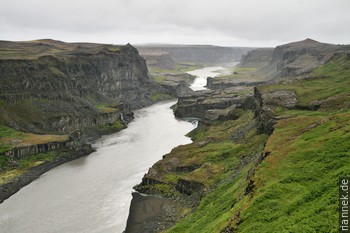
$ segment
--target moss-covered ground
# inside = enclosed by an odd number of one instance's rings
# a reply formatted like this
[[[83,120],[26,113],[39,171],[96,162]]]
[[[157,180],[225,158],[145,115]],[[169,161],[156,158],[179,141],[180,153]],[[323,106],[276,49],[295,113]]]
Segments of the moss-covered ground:
[[[215,122],[210,126],[202,127],[190,134],[194,140],[193,144],[179,147],[173,150],[163,161],[156,164],[159,179],[166,182],[160,186],[164,195],[174,192],[172,186],[180,178],[197,181],[205,185],[206,190],[197,207],[187,212],[187,216],[166,232],[172,233],[215,232],[279,233],[284,232],[338,232],[338,180],[340,176],[350,176],[350,112],[349,106],[350,86],[350,58],[345,55],[337,55],[331,61],[316,69],[310,74],[311,78],[286,84],[271,85],[259,87],[260,93],[282,89],[295,90],[301,105],[307,107],[313,100],[323,103],[317,111],[306,110],[275,108],[276,120],[275,129],[271,136],[257,134],[254,127],[248,127],[255,123],[251,112],[243,112],[237,121]],[[174,164],[184,166],[198,165],[194,170],[187,172],[178,172],[170,166]],[[263,160],[259,159],[262,154],[266,156]]]

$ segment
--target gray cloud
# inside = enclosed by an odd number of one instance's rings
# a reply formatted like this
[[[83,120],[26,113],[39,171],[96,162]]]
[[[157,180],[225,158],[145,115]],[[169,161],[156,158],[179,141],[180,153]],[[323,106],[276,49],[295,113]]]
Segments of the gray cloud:
[[[9,40],[24,40],[42,38],[51,38],[69,41],[86,41],[121,44],[129,42],[134,43],[169,43],[206,44],[256,46],[272,46],[309,37],[325,42],[349,44],[350,32],[347,28],[350,23],[350,0],[316,0],[312,1],[298,0],[244,0],[175,0],[98,0],[12,0],[0,2],[0,39]]]

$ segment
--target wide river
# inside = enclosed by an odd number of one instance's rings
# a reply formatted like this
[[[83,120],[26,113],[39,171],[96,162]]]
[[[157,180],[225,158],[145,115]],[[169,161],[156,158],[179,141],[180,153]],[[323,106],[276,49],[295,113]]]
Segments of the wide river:
[[[6,233],[121,233],[125,228],[131,199],[132,187],[141,182],[142,177],[153,164],[159,160],[174,147],[192,142],[185,134],[196,128],[194,124],[176,119],[170,107],[176,101],[157,104],[140,110],[135,111],[135,120],[130,123],[127,129],[112,135],[103,137],[95,143],[97,151],[85,157],[64,164],[46,173],[11,197],[0,204],[0,233]]]
[[[175,119],[171,107],[176,101],[160,103],[140,110],[135,111],[135,118],[125,130],[99,139],[94,145],[97,151],[87,156],[61,165],[49,171],[5,201],[0,206],[0,233],[7,233],[121,233],[125,228],[132,196],[133,186],[141,182],[143,176],[153,164],[159,160],[174,147],[192,142],[185,135],[197,126],[188,122]],[[213,77],[219,74],[213,71],[224,69],[221,67],[205,67],[188,73],[197,76],[191,88],[196,91],[205,89],[207,76]]]

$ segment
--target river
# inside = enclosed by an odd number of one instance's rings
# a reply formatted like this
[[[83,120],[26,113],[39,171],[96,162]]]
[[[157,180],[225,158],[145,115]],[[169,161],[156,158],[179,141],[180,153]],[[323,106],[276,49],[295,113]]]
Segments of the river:
[[[178,145],[190,143],[192,141],[184,135],[195,128],[194,124],[176,119],[170,107],[175,101],[161,103],[139,110],[135,112],[135,120],[130,123],[127,129],[109,136],[105,136],[93,144],[97,151],[85,157],[61,165],[49,171],[5,201],[0,206],[0,233],[121,233],[125,228],[131,199],[132,187],[140,182],[147,170],[165,154]]]
[[[133,186],[141,182],[143,176],[153,164],[159,160],[174,147],[192,142],[185,135],[197,126],[188,122],[175,119],[171,107],[176,101],[160,103],[140,110],[135,111],[135,119],[129,124],[128,128],[112,135],[101,137],[94,145],[97,151],[87,156],[61,165],[45,173],[39,178],[0,204],[0,233],[121,233],[125,228],[132,196]],[[193,90],[205,90],[206,81],[207,77],[214,77],[220,74],[214,71],[221,71],[224,67],[208,67],[188,72],[197,77],[191,86]]]
[[[219,66],[217,67],[207,67],[200,69],[195,70],[187,72],[189,74],[196,76],[196,77],[190,88],[195,91],[206,90],[207,88],[205,87],[207,83],[207,78],[210,77],[215,77],[219,75],[220,75],[220,73],[216,71],[219,71],[225,69],[224,67]]]

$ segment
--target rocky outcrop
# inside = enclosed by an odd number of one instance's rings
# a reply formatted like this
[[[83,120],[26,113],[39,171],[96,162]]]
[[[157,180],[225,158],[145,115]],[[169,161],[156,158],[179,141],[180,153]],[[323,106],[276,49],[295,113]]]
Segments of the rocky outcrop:
[[[253,87],[265,83],[264,81],[260,81],[248,80],[245,81],[235,80],[231,78],[214,78],[208,77],[207,79],[207,83],[206,87],[212,90],[221,90],[234,87],[251,86]]]
[[[350,46],[342,45],[337,45],[322,43],[308,38],[302,41],[295,42],[279,46],[274,49],[260,49],[251,51],[247,55],[242,57],[239,67],[251,67],[259,69],[255,72],[266,80],[275,79],[286,77],[294,77],[306,73],[323,64],[331,58],[335,54],[342,51],[348,51]]]
[[[86,127],[94,127],[99,125],[110,124],[118,120],[120,120],[120,112],[114,112],[110,113],[103,113],[93,114],[85,116],[81,116],[77,117],[73,116],[63,116],[56,118],[58,119],[53,118],[52,121],[52,127],[57,131],[63,133],[68,133],[73,131],[77,129],[82,129]]]
[[[208,122],[215,121],[223,121],[234,120],[238,118],[237,111],[237,105],[233,105],[223,109],[210,109],[205,112],[204,121],[210,121]]]
[[[192,94],[181,96],[178,98],[178,102],[175,111],[175,116],[180,117],[199,117],[201,118],[205,116],[207,110],[214,109],[225,109],[233,105],[241,105],[247,97],[243,95],[239,95],[237,89],[227,89],[222,91],[216,90],[217,91],[211,90],[201,91],[195,92]]]
[[[4,152],[5,156],[17,159],[19,159],[40,153],[42,153],[67,147],[66,146],[66,142],[48,142],[50,143],[32,145],[19,147],[16,147],[8,151]]]
[[[241,67],[256,68],[260,68],[270,63],[272,59],[272,55],[274,50],[273,48],[260,48],[262,49],[257,49],[250,51],[245,55],[243,55],[240,61],[239,66]]]
[[[195,193],[198,194],[202,193],[204,189],[204,185],[201,183],[197,181],[188,180],[184,179],[179,179],[175,187],[176,187],[176,191],[177,190],[181,193],[187,195],[191,195]]]
[[[150,196],[146,195],[142,195],[138,193],[132,193],[133,198],[130,207],[129,216],[127,222],[125,233],[155,232],[160,232],[171,227],[175,222],[178,217],[174,216],[176,213],[176,204],[172,199]],[[153,209],[150,212],[150,206]]]
[[[27,157],[38,154],[61,149],[66,148],[68,148],[72,150],[78,150],[81,148],[88,147],[92,147],[84,142],[86,142],[84,133],[78,130],[75,130],[75,131],[71,133],[66,141],[53,141],[45,143],[35,144],[24,146],[16,146],[13,148],[9,150],[4,152],[2,155],[13,158],[18,160]]]
[[[339,49],[341,49],[341,46],[332,45],[318,42],[311,39],[306,39],[306,40],[279,46],[277,46],[273,52],[272,57],[271,64],[276,64],[277,74],[276,72],[275,77],[295,76],[303,73],[308,72],[317,67],[323,64],[332,57],[335,52]]]
[[[266,134],[271,135],[274,129],[273,125],[276,123],[275,115],[276,115],[275,111],[276,107],[281,107],[289,109],[294,109],[298,108],[298,104],[299,100],[295,92],[291,90],[281,90],[261,91],[258,87],[254,87],[254,96],[247,98],[245,102],[242,106],[246,109],[250,109],[254,112],[254,116],[256,120],[257,133],[262,134]]]

